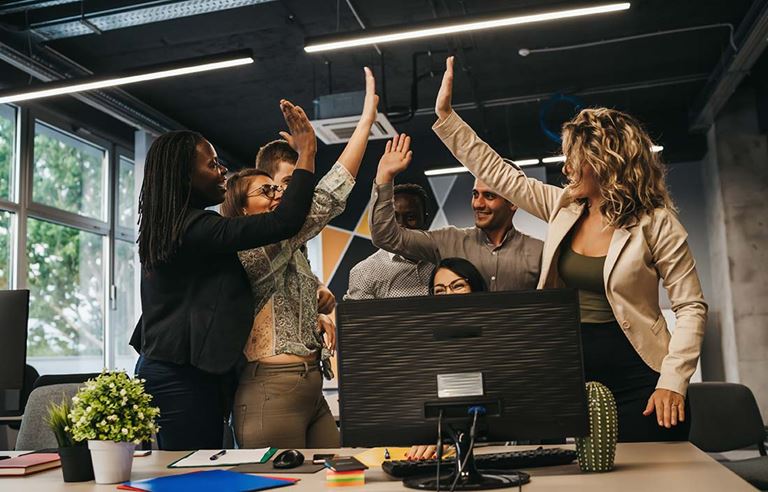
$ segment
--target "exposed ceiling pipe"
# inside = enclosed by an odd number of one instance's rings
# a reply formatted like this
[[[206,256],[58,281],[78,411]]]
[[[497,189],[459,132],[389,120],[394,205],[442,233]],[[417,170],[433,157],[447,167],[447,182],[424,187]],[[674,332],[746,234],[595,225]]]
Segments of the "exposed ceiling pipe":
[[[72,3],[78,2],[82,0],[42,0],[44,1],[36,0],[6,0],[0,7],[0,15],[22,12],[26,10],[33,10],[45,8]]]
[[[738,51],[731,48],[723,53],[719,62],[710,77],[708,82],[692,107],[690,115],[690,131],[704,131],[712,124],[720,111],[759,58],[766,48],[768,35],[768,1],[763,0],[754,1],[744,19],[739,26],[735,37],[740,44]]]
[[[31,30],[46,40],[51,40],[67,38],[132,27],[232,9],[270,2],[275,0],[152,0],[129,6],[109,9],[82,14],[80,13],[63,18],[31,24]]]
[[[650,80],[646,81],[597,87],[571,92],[569,94],[581,96],[622,92],[668,86],[686,84],[704,81],[708,79],[708,74],[703,73],[675,77]],[[553,96],[555,92],[532,94],[504,98],[485,100],[480,103],[482,108],[500,107],[540,102],[547,100]],[[476,109],[478,105],[475,101],[466,103],[454,103],[451,108],[458,111]],[[422,108],[415,111],[415,116],[434,116],[434,107]]]

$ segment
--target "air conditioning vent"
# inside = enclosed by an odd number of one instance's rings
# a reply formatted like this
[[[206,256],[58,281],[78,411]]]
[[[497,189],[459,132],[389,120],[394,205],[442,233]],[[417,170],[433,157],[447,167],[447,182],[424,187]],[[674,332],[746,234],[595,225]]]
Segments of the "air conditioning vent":
[[[324,143],[329,145],[334,144],[346,143],[352,135],[360,117],[359,114],[354,116],[350,116],[315,120],[311,121],[318,138]],[[397,132],[383,113],[377,113],[377,117],[371,129],[369,140],[393,138]]]

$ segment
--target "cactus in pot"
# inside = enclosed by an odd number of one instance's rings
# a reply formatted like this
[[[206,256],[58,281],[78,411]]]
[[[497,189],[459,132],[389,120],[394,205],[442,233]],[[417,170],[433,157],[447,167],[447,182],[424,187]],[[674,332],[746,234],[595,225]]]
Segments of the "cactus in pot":
[[[580,468],[583,472],[605,472],[613,470],[618,430],[618,422],[616,402],[610,390],[602,384],[597,382],[587,382],[586,387],[589,409],[590,432],[588,436],[576,438],[578,461]]]

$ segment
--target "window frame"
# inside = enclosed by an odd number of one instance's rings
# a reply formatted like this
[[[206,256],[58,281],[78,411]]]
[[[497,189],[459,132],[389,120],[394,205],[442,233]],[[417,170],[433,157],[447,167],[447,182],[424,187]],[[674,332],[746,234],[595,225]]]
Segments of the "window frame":
[[[9,195],[10,200],[0,198],[0,210],[11,213],[10,265],[8,283],[8,289],[28,289],[28,265],[26,251],[28,236],[27,222],[30,218],[50,222],[100,236],[102,241],[102,289],[101,298],[103,326],[102,353],[102,366],[115,369],[115,351],[111,344],[116,332],[114,312],[117,308],[115,279],[116,241],[136,243],[137,230],[119,226],[117,191],[121,156],[131,161],[136,169],[134,150],[114,140],[83,127],[68,118],[36,108],[7,104],[15,113],[15,139]],[[105,150],[105,157],[102,180],[102,196],[105,220],[100,220],[39,203],[33,201],[34,168],[35,161],[34,150],[35,126],[37,122],[78,141]],[[138,202],[138,190],[134,188],[134,208]]]

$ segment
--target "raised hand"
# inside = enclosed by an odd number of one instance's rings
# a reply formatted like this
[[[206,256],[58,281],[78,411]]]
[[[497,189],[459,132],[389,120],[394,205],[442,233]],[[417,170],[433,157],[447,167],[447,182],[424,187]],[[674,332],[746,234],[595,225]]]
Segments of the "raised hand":
[[[385,151],[379,162],[376,180],[377,185],[393,181],[395,176],[407,169],[412,159],[412,152],[410,149],[411,138],[405,134],[395,135],[395,137],[386,143]]]
[[[365,97],[363,110],[361,116],[361,120],[365,120],[364,122],[372,125],[376,118],[377,108],[379,100],[379,96],[376,94],[375,83],[375,79],[370,68],[364,66],[365,80]]]
[[[289,144],[295,151],[301,155],[312,155],[316,154],[317,148],[316,138],[314,130],[307,116],[301,107],[293,104],[289,101],[284,99],[280,101],[280,107],[289,130],[288,132],[281,131],[279,133]]]
[[[451,56],[446,59],[446,68],[439,91],[437,96],[435,110],[439,119],[444,119],[448,117],[452,111],[451,102],[452,97],[454,56]]]

